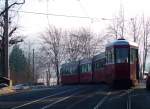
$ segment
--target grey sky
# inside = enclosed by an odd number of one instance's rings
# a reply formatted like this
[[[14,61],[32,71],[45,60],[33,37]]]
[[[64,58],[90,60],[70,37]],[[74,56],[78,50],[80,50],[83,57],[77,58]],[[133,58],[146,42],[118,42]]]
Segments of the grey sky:
[[[60,15],[77,16],[85,17],[89,17],[92,19],[84,18],[79,18],[67,17],[55,16],[49,15],[49,16],[37,14],[27,13],[19,13],[19,24],[22,28],[22,33],[29,36],[32,36],[41,32],[46,28],[48,23],[54,25],[58,27],[67,28],[77,28],[82,26],[83,27],[91,28],[93,31],[100,32],[103,30],[110,21],[105,21],[100,19],[103,18],[111,18],[118,13],[120,6],[120,4],[123,4],[126,19],[140,15],[144,13],[147,16],[149,16],[149,11],[150,9],[149,4],[150,4],[149,0],[26,0],[26,2],[21,9],[21,11],[31,12],[44,13],[48,13]],[[94,19],[97,18],[99,19]]]

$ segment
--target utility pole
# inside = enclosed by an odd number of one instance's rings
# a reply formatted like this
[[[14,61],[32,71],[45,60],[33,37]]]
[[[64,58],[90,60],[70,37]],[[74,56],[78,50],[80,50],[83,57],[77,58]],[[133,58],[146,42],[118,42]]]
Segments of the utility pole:
[[[9,67],[9,62],[8,47],[8,0],[5,0],[5,8],[6,10],[4,16],[4,29],[3,44],[3,57],[4,61],[3,59],[4,64],[2,65],[4,65],[3,68],[3,74],[4,72],[3,76],[9,78],[10,78]]]
[[[1,54],[0,59],[1,57],[0,62],[1,60],[0,65],[1,63],[0,70],[0,83],[4,82],[5,83],[9,84],[9,85],[11,84],[10,79],[9,63],[9,54],[8,50],[9,51],[8,49],[9,45],[8,47],[9,43],[9,32],[8,34],[9,30],[9,25],[8,21],[9,23],[8,11],[11,7],[15,5],[24,4],[25,2],[25,0],[23,0],[23,2],[22,3],[18,3],[16,2],[10,5],[8,3],[9,0],[5,0],[5,8],[1,13],[0,11],[0,16],[3,17],[4,23],[3,32],[3,34],[1,46],[0,50],[1,49],[0,53],[1,51],[0,56]],[[20,39],[22,40],[18,40],[14,41],[16,40],[11,40],[11,43],[9,44],[16,44],[17,42],[21,42],[24,40]]]
[[[35,67],[34,63],[35,65],[34,58],[35,57],[34,54],[35,56],[34,50],[33,48],[33,64],[32,69],[33,77],[34,83],[36,78],[35,77],[35,68],[33,67]]]
[[[0,41],[0,76],[4,75],[3,74],[3,54],[1,53],[3,53],[2,40],[1,38]]]

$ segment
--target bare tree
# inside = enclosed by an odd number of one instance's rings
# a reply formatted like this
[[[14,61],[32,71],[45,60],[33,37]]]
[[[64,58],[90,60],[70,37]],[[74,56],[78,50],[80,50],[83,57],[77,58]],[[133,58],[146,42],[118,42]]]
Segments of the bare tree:
[[[119,15],[115,17],[112,19],[103,19],[106,20],[111,20],[112,22],[113,23],[109,25],[108,29],[108,33],[106,33],[112,36],[116,38],[114,39],[123,38],[124,38],[125,32],[125,25],[124,10],[122,6],[120,8]]]
[[[102,45],[103,47],[103,41],[101,36],[97,37],[96,34],[93,33],[89,30],[84,28],[80,30],[79,33],[79,38],[81,47],[80,50],[81,54],[82,52],[81,56],[85,58],[87,58],[91,57],[99,52],[101,52],[99,48],[101,48]]]
[[[94,53],[93,54],[94,50],[94,49],[91,48],[93,47],[92,43],[93,45],[92,41],[94,40],[92,40],[94,37],[92,33],[90,31],[83,28],[84,29],[82,29],[78,32],[80,44],[81,48],[80,49],[81,54],[82,52],[81,56],[85,58],[87,58],[91,57]]]
[[[120,7],[119,17],[119,21],[118,24],[119,22],[120,35],[121,38],[124,38],[125,30],[125,24],[124,11],[123,7]]]
[[[133,37],[133,41],[139,44],[140,42],[140,37],[141,39],[140,35],[141,37],[140,31],[141,33],[141,21],[137,19],[139,18],[137,17],[133,17],[135,18],[131,18],[129,22],[129,30],[130,28],[129,32],[131,32],[129,34]]]
[[[39,69],[41,66],[42,70],[46,73],[46,79],[47,85],[48,85],[52,84],[50,83],[51,81],[50,80],[52,76],[57,74],[58,73],[54,74],[55,73],[54,70],[57,71],[56,66],[54,62],[54,56],[52,54],[50,48],[49,50],[47,45],[42,45],[42,49],[41,47],[40,49],[39,58],[40,56],[38,63],[39,67],[38,65]]]
[[[17,44],[15,43],[19,42],[23,41],[20,35],[19,37],[16,33],[16,32],[18,29],[18,25],[13,23],[14,22],[13,19],[16,13],[11,11],[10,13],[9,11],[9,16],[8,20],[9,18],[8,24],[9,22],[9,34],[8,32],[9,42],[11,44]],[[4,27],[5,29],[4,19],[5,15],[4,15],[6,11],[10,9],[11,8],[15,8],[16,5],[19,6],[24,4],[25,2],[25,0],[22,0],[21,2],[17,0],[18,1],[10,1],[12,2],[7,8],[3,7],[0,8],[4,8],[0,13],[0,36],[3,41],[4,35]]]
[[[42,47],[42,48],[39,49],[39,51],[35,57],[35,61],[36,59],[35,64],[36,64],[35,68],[35,72],[36,80],[41,79],[40,76],[44,74],[40,72],[44,72],[46,74],[46,78],[45,78],[47,85],[50,85],[50,81],[52,73],[51,69],[53,69],[53,67],[54,67],[52,62],[51,59],[51,58],[46,49]]]
[[[8,10],[13,7],[17,5],[17,6],[20,5],[24,4],[25,2],[25,0],[21,1],[23,2],[13,1],[9,1],[8,3],[8,0],[5,0],[4,2],[4,6],[2,3],[1,6],[2,11],[0,11],[0,40],[2,41],[1,46],[2,46],[1,55],[0,59],[2,64],[1,66],[3,67],[1,68],[2,70],[1,74],[4,76],[9,77],[9,72],[8,74],[9,70],[8,57],[8,46],[6,45],[11,44],[16,44],[17,42],[21,42],[24,40],[20,39],[19,38],[19,41],[17,37],[13,37],[12,39],[12,37],[16,30],[18,29],[17,26],[12,26],[12,21],[13,17],[11,16],[9,11]],[[11,27],[13,28],[10,28]]]
[[[108,34],[107,32],[108,35],[115,36],[115,39],[118,39],[119,35],[119,23],[117,18],[115,18],[112,20],[112,24],[109,25],[108,30]]]
[[[6,8],[3,8],[5,9],[0,12],[0,16],[3,16],[4,13],[12,7],[16,5],[21,5],[25,3],[25,0],[24,0],[21,2],[15,1],[15,2],[11,4]]]
[[[57,84],[59,84],[59,74],[60,74],[59,72],[60,68],[60,64],[62,60],[62,56],[64,48],[64,46],[62,42],[63,32],[61,29],[58,29],[54,26],[52,26],[48,28],[45,34],[42,35],[43,44],[48,53],[49,53],[50,57],[55,69],[57,78]]]
[[[143,77],[140,75],[142,75],[141,71],[142,73],[142,62],[143,58],[142,60],[143,55],[142,57],[143,53],[142,55],[143,51],[142,53],[143,49],[142,51],[143,47],[143,42],[141,41],[142,39],[143,38],[141,32],[142,34],[142,24],[141,17],[140,16],[136,16],[136,17],[130,19],[128,25],[127,24],[128,30],[128,35],[130,39],[131,40],[139,45],[139,50],[138,54],[139,58],[139,65],[140,77]]]
[[[143,69],[142,73],[144,73],[146,64],[147,57],[148,55],[148,51],[150,48],[150,18],[145,19],[143,15],[142,22],[142,27],[143,35],[142,33],[143,39],[142,37],[143,41],[143,58],[142,69]]]
[[[65,51],[66,49],[66,53],[68,57],[69,62],[70,61],[75,61],[79,59],[80,57],[79,58],[80,54],[80,49],[79,51],[80,47],[80,44],[78,35],[75,33],[74,32],[73,30],[72,33],[71,31],[66,39],[68,40],[65,40],[66,44]]]
[[[102,44],[102,40],[99,40],[102,38],[98,37],[95,37],[97,36],[88,29],[84,28],[80,28],[80,30],[76,31],[75,30],[70,32],[68,36],[68,39],[66,41],[66,54],[68,54],[69,59],[67,60],[71,61],[75,61],[80,59],[81,58],[88,58],[92,56],[97,53]]]

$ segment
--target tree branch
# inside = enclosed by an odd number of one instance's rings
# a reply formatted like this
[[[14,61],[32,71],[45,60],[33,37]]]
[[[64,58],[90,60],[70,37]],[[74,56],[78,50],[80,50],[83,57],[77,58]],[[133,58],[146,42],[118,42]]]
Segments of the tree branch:
[[[12,4],[3,10],[0,14],[1,17],[7,10],[9,10],[12,6],[16,5],[20,5],[25,3],[25,0],[22,0],[24,1],[19,3],[17,2],[16,2]]]
[[[13,33],[17,30],[17,27],[15,27],[10,31],[9,36],[10,37],[11,37]]]

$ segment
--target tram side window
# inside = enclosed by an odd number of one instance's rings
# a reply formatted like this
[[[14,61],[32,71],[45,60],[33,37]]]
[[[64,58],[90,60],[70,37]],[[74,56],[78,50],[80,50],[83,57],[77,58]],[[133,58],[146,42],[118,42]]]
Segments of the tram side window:
[[[88,70],[86,71],[90,72],[92,69],[92,68],[91,64],[88,64]]]
[[[65,75],[70,75],[71,71],[70,73],[70,68],[68,67],[67,69],[67,67],[63,69],[64,76]]]
[[[61,75],[68,75],[75,74],[77,70],[77,67],[75,66],[64,66],[66,67],[62,67],[60,73],[61,71]]]
[[[82,74],[85,70],[85,69],[84,65],[81,65],[80,67],[80,71]]]
[[[114,50],[112,49],[110,50],[108,50],[106,54],[107,58],[107,64],[113,64],[114,62]]]
[[[63,75],[63,69],[61,67],[60,71],[60,75]]]
[[[84,65],[81,65],[80,68],[82,70],[80,70],[82,74],[85,70],[85,69]]]
[[[76,67],[74,65],[72,73],[75,74],[76,72]]]
[[[116,48],[116,63],[128,63],[128,48]]]
[[[136,62],[137,58],[137,50],[133,48],[131,48],[130,51],[130,63],[134,64],[132,63]]]
[[[69,67],[69,73],[72,74],[72,67]]]
[[[95,64],[95,69],[99,69],[104,67],[105,61],[105,59],[104,59],[97,61]]]
[[[64,75],[65,71],[64,73],[64,68],[62,68],[60,69],[61,75]]]
[[[81,73],[88,72],[89,72],[93,69],[92,68],[91,64],[85,64],[81,65]]]
[[[68,67],[67,69],[66,67],[65,71],[65,75],[69,75],[70,72]]]
[[[76,67],[72,66],[69,68],[69,73],[72,74],[76,73],[75,72],[75,68]]]
[[[64,75],[66,74],[66,72],[65,68],[61,68],[61,74]]]
[[[95,66],[95,69],[99,69],[100,67],[100,61],[97,61],[94,66]]]
[[[77,73],[77,67],[75,66],[72,67],[72,72],[73,74]]]

